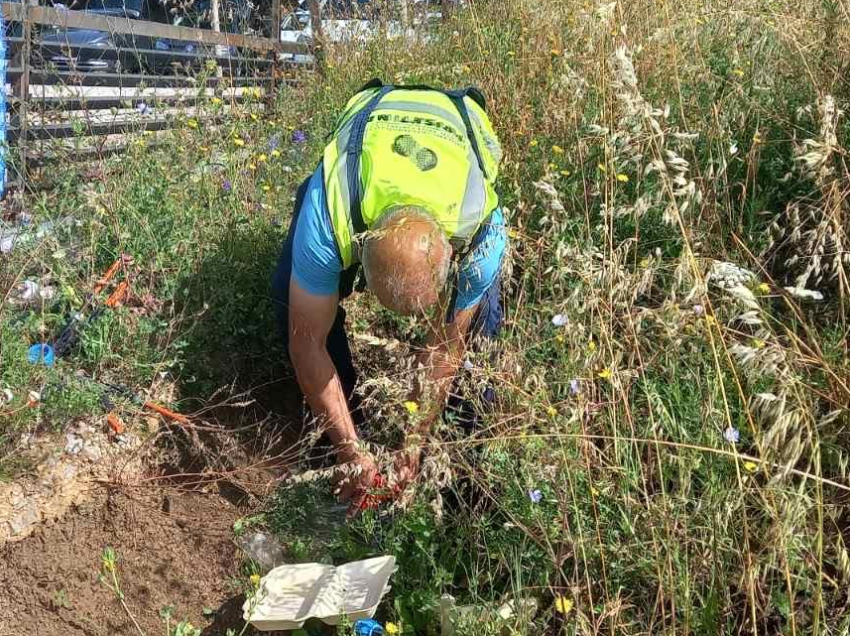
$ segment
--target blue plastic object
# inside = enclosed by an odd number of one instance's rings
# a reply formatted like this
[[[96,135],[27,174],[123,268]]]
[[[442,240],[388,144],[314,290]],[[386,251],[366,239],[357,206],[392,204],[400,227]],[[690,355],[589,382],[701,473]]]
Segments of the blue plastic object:
[[[28,351],[28,361],[33,364],[43,363],[45,366],[52,367],[55,361],[55,353],[52,347],[47,344],[39,343],[31,346]]]
[[[378,622],[373,619],[362,619],[355,622],[354,627],[354,633],[358,636],[383,636],[385,630]]]
[[[5,193],[6,171],[6,159],[5,155],[6,137],[6,96],[5,92],[7,60],[6,59],[7,50],[5,36],[6,38],[6,26],[5,21],[0,14],[0,200],[2,200]]]

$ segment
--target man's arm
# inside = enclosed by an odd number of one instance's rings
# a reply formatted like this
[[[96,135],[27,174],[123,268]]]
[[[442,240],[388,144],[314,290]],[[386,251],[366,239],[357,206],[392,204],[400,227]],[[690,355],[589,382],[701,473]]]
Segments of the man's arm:
[[[362,469],[358,477],[345,480],[341,483],[340,499],[345,502],[363,488],[370,486],[376,472],[375,464],[369,455],[358,448],[356,432],[342,385],[326,347],[326,339],[335,319],[339,300],[338,295],[320,296],[312,294],[301,288],[293,277],[290,282],[289,351],[298,382],[318,423],[328,434],[337,451],[338,463],[349,463]]]
[[[417,366],[423,370],[423,375],[419,377],[412,397],[417,403],[424,401],[426,410],[416,429],[407,434],[403,449],[394,462],[394,483],[402,489],[417,477],[422,446],[436,419],[441,415],[449,389],[466,350],[466,336],[478,305],[456,312],[454,320],[450,323],[445,323],[441,318],[442,314],[438,312],[434,322],[430,326],[425,348],[417,356]]]

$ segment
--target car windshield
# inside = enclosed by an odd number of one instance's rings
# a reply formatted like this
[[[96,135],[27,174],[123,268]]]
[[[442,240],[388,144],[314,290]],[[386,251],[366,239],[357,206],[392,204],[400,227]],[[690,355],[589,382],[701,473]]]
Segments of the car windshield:
[[[109,13],[130,14],[140,15],[142,11],[142,0],[91,0],[87,3],[86,10],[89,11]]]

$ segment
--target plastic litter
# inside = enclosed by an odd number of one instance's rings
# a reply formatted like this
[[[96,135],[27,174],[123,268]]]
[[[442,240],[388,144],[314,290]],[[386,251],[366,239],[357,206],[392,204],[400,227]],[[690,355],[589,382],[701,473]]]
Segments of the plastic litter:
[[[261,579],[255,598],[247,598],[243,608],[243,618],[260,631],[293,630],[301,627],[307,619],[316,618],[329,625],[337,625],[343,615],[352,621],[372,618],[382,598],[389,589],[388,580],[396,569],[395,558],[391,556],[382,556],[334,567],[317,563],[278,566]]]
[[[48,367],[52,367],[55,362],[55,353],[53,349],[50,345],[42,343],[38,343],[31,346],[28,350],[27,360],[32,364],[43,364]]]
[[[42,285],[35,281],[27,280],[16,286],[9,300],[10,304],[23,306],[35,303],[39,300],[51,300],[55,295],[56,291],[54,287],[46,285]]]
[[[355,622],[353,628],[356,636],[381,636],[385,633],[383,628],[375,619],[362,619]]]
[[[6,254],[12,252],[17,244],[25,242],[31,239],[39,239],[49,234],[54,229],[54,222],[48,221],[39,225],[34,231],[25,226],[13,227],[0,225],[0,253]]]
[[[258,531],[238,537],[236,541],[241,550],[250,558],[258,564],[263,570],[267,571],[285,562],[285,554],[281,545],[271,536],[265,533]]]

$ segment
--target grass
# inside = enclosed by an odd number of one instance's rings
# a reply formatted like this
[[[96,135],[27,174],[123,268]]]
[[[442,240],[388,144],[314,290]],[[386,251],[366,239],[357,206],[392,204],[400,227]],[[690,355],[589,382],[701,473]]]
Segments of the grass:
[[[177,387],[177,406],[190,413],[224,394],[277,381],[285,374],[267,289],[297,183],[313,170],[334,118],[353,91],[374,75],[399,83],[482,87],[505,151],[499,188],[511,224],[512,250],[506,283],[507,322],[498,357],[476,352],[464,380],[470,394],[487,385],[498,386],[497,407],[471,435],[447,424],[431,444],[429,465],[415,500],[388,518],[368,514],[320,546],[310,546],[287,521],[300,496],[286,489],[267,503],[266,522],[308,558],[344,559],[391,552],[400,560],[391,601],[380,612],[410,633],[435,633],[440,595],[451,592],[462,605],[533,597],[541,609],[516,628],[520,634],[841,634],[850,629],[847,406],[850,400],[846,309],[850,123],[837,112],[850,102],[850,6],[845,2],[716,2],[696,0],[594,4],[572,0],[477,2],[426,43],[376,42],[360,47],[329,47],[325,76],[300,88],[283,89],[272,112],[259,115],[252,104],[214,132],[186,125],[154,150],[141,134],[131,155],[102,162],[103,180],[84,180],[71,167],[52,177],[57,189],[25,197],[25,206],[38,220],[73,217],[75,224],[15,252],[0,275],[4,291],[26,278],[50,277],[58,298],[27,312],[1,306],[0,385],[15,394],[0,432],[3,474],[14,475],[21,432],[59,430],[70,417],[97,412],[96,400],[67,384],[75,370],[140,387],[156,387],[164,373]],[[357,342],[357,354],[376,408],[370,441],[377,449],[411,421],[402,404],[411,379],[391,342],[421,333],[416,325],[390,317],[361,294],[348,312],[356,331],[379,339]],[[24,348],[81,303],[99,273],[121,253],[132,255],[133,300],[101,320],[72,355],[48,370],[23,363]],[[754,273],[736,287],[712,272],[718,262],[732,262]],[[491,621],[465,626],[465,634],[497,634]],[[819,291],[820,302],[786,292],[786,286]],[[31,389],[46,395],[38,409],[24,407]],[[570,319],[565,327],[551,324],[559,312]],[[306,131],[306,143],[293,142],[293,130]]]

